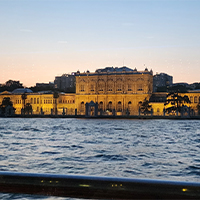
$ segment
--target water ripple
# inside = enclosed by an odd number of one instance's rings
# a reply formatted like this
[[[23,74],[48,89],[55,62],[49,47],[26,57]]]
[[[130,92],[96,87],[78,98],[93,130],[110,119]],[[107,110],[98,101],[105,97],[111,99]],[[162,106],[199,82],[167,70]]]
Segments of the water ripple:
[[[139,178],[147,178],[188,181],[199,181],[200,177],[200,121],[183,120],[185,121],[173,120],[112,120],[96,119],[92,120],[82,119],[20,119],[0,118],[0,171],[10,171],[44,173],[73,174],[78,174],[102,176],[113,176]],[[37,199],[42,197],[32,197],[25,195],[9,195],[1,194],[0,199]],[[52,199],[52,197],[43,197],[43,199]]]

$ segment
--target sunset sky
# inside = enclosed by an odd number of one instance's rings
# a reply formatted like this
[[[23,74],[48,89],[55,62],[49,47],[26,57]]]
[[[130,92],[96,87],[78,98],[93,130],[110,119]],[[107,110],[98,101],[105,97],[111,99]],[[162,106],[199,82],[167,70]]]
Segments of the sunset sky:
[[[55,76],[73,72],[79,70],[82,72],[88,70],[92,72],[98,68],[102,68],[110,66],[119,67],[124,65],[133,69],[144,70],[146,67],[153,70],[154,74],[163,72],[173,76],[175,82],[200,82],[200,0],[0,0],[0,83],[3,83],[10,79],[15,80],[19,80],[26,86],[34,86],[36,82],[46,82],[53,81]]]

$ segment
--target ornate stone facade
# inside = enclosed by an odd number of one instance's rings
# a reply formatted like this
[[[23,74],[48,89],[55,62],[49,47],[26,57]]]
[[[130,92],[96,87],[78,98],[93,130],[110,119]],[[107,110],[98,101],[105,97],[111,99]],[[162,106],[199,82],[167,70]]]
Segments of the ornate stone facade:
[[[97,72],[91,73],[88,71],[84,73],[77,72],[76,77],[76,107],[78,111],[78,114],[85,114],[85,104],[92,101],[98,104],[98,110],[104,114],[112,114],[114,110],[118,116],[119,115],[128,113],[132,115],[138,114],[139,102],[144,100],[145,98],[149,98],[152,93],[153,87],[153,72],[146,69],[142,71],[133,70],[126,67],[117,68],[109,67],[108,68],[95,70]]]

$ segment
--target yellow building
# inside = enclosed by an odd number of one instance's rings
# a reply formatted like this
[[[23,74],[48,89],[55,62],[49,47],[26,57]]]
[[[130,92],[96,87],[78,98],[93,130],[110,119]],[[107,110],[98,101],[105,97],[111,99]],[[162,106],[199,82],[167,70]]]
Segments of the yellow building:
[[[108,67],[104,69],[99,69],[92,73],[88,71],[84,73],[76,72],[76,106],[78,114],[85,115],[85,104],[88,103],[93,102],[98,104],[98,114],[113,114],[113,111],[117,115],[127,114],[128,110],[130,115],[138,115],[139,104],[138,103],[146,98],[149,99],[152,93],[153,87],[153,72],[146,69],[143,71],[139,71],[124,67],[118,68]],[[88,115],[92,115],[93,111],[89,110],[92,112]]]
[[[153,115],[163,115],[163,110],[173,105],[170,104],[166,105],[165,106],[165,102],[167,95],[167,93],[163,93],[159,92],[157,93],[153,93],[151,97],[150,98],[150,104],[152,107],[153,111]],[[196,115],[198,115],[198,110],[197,105],[199,105],[200,103],[200,90],[191,90],[186,93],[179,93],[177,94],[183,97],[187,95],[191,103],[189,103],[183,102],[183,104],[189,108],[190,108],[191,114]],[[175,115],[176,113],[170,113],[169,115],[173,114]],[[181,115],[181,113],[179,113],[177,114]],[[168,115],[166,112],[165,115]]]
[[[41,114],[41,113],[45,115],[55,114],[55,109],[57,106],[57,114],[61,115],[63,112],[68,115],[74,115],[75,113],[75,94],[70,94],[60,93],[58,99],[54,98],[52,93],[33,93],[22,90],[24,89],[20,89],[20,91],[16,93],[4,92],[0,94],[0,105],[2,102],[4,97],[9,97],[13,104],[13,106],[16,110],[15,109],[15,114],[21,114],[21,109],[23,108],[24,104],[22,99],[22,95],[25,92],[26,96],[25,104],[30,103],[32,107],[32,114]]]
[[[163,116],[163,112],[169,105],[165,107],[165,104],[167,93],[160,93],[162,92],[153,93],[153,72],[146,69],[143,71],[139,71],[124,67],[118,68],[108,67],[103,69],[99,69],[92,73],[88,71],[83,73],[77,72],[76,75],[76,94],[72,93],[59,93],[59,97],[55,99],[53,93],[34,93],[28,89],[21,88],[16,90],[11,93],[7,91],[0,93],[0,105],[5,97],[9,97],[13,104],[16,114],[21,114],[24,103],[22,98],[22,94],[26,94],[25,104],[31,104],[32,108],[32,114],[42,114],[46,115],[55,114],[57,109],[57,115],[87,115],[91,116],[95,115],[138,115],[140,103],[147,99],[152,107],[151,114]],[[192,113],[196,115],[198,114],[198,106],[200,102],[200,90],[192,90],[185,93],[178,93],[182,96],[187,95],[192,103],[190,104],[185,103],[185,105],[195,112]],[[166,112],[165,115],[169,115]]]

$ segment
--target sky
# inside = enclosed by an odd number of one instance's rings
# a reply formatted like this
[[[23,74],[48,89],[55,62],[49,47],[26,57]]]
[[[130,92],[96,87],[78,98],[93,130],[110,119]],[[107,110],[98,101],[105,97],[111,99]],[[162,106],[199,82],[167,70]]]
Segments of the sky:
[[[88,70],[93,73],[98,68],[126,66],[133,69],[136,68],[140,71],[146,68],[152,69],[154,74],[159,73],[166,73],[173,76],[173,82],[200,82],[200,28],[199,24],[200,16],[200,0],[0,0],[0,83],[5,83],[8,79],[18,80],[28,87],[33,86],[38,83],[54,81],[55,76],[59,76],[65,73],[71,73],[79,70],[82,72]]]

